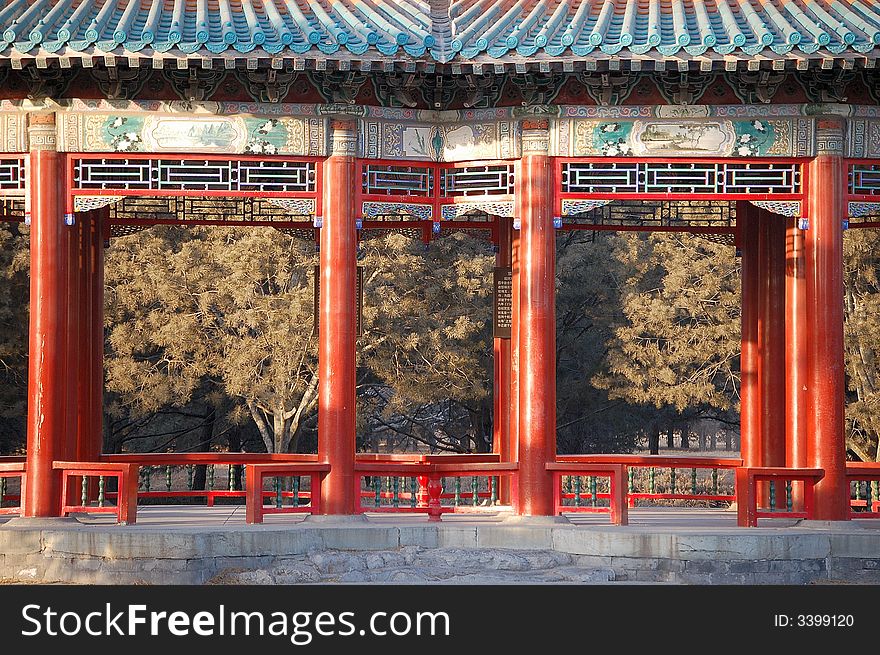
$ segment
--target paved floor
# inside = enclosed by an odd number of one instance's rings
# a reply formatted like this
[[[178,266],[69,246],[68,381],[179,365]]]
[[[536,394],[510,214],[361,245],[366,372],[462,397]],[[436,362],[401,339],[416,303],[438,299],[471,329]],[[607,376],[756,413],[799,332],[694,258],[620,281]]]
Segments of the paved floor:
[[[138,507],[138,523],[133,527],[179,529],[208,528],[234,528],[246,525],[244,505],[219,505],[212,507],[189,505],[149,505]],[[694,531],[737,529],[735,512],[727,509],[701,508],[653,507],[649,508],[633,508],[629,510],[629,525],[642,531],[646,529]],[[450,525],[478,525],[499,524],[512,516],[507,508],[467,508],[460,512],[443,514],[442,523]],[[419,513],[367,513],[368,524],[395,526],[427,524],[427,515]],[[582,526],[609,527],[607,514],[571,513],[565,516],[572,525]],[[265,517],[265,524],[271,526],[294,525],[306,520],[307,514],[270,514]],[[116,516],[107,514],[85,514],[76,517],[81,525],[113,525]],[[759,526],[767,528],[785,528],[800,525],[798,519],[761,519]],[[880,520],[858,520],[852,522],[854,528],[880,529]],[[12,517],[3,516],[0,520],[0,526]]]

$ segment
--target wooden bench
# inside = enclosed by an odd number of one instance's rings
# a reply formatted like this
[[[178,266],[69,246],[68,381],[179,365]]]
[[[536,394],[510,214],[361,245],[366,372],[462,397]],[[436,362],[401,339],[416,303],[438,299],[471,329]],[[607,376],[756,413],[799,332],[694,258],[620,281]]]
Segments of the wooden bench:
[[[316,514],[320,513],[320,487],[322,478],[330,471],[330,464],[313,462],[277,462],[273,463],[246,463],[246,523],[251,524],[263,523],[264,514],[287,513],[309,513]],[[263,491],[263,482],[265,477],[299,477],[306,476],[311,477],[310,502],[309,506],[299,506],[297,497],[295,506],[279,507],[265,507],[263,502],[266,495]]]
[[[3,461],[0,465],[0,478],[9,478],[20,477],[19,507],[0,507],[0,515],[17,514],[22,515],[24,511],[24,499],[27,475],[26,470],[26,461]]]
[[[759,518],[813,518],[813,501],[815,484],[824,477],[824,470],[811,468],[759,467],[741,467],[736,469],[737,525],[744,527],[756,527]],[[803,511],[791,511],[774,509],[758,510],[758,482],[799,481],[804,484],[803,497]]]
[[[430,521],[439,521],[442,513],[455,511],[456,507],[445,507],[441,505],[442,477],[479,476],[494,477],[504,475],[512,476],[515,482],[519,464],[497,462],[497,456],[473,455],[425,455],[403,461],[374,458],[359,460],[355,462],[356,480],[356,497],[360,499],[360,478],[365,475],[399,477],[414,477],[418,481],[417,505],[403,508],[374,508],[358,506],[356,510],[361,513],[368,512],[387,512],[408,511],[427,512]]]
[[[626,481],[627,477],[627,469],[625,464],[618,462],[599,462],[593,463],[578,461],[560,461],[546,464],[546,470],[553,472],[554,506],[554,513],[559,514],[566,512],[609,512],[611,523],[615,525],[627,525],[628,521]],[[610,508],[563,506],[562,501],[562,475],[606,477],[610,478]]]
[[[118,524],[131,525],[136,524],[138,483],[138,465],[130,463],[96,462],[78,462],[54,461],[53,468],[62,472],[62,516],[75,512],[102,513],[116,513]],[[72,503],[71,498],[81,498],[70,480],[75,477],[116,477],[118,484],[118,491],[116,495],[116,505],[104,506],[99,502],[99,506]]]
[[[155,488],[146,489],[144,483],[148,481],[152,470],[164,467],[167,475],[171,467],[203,466],[208,467],[221,466],[240,467],[243,472],[247,463],[314,463],[318,461],[317,455],[311,454],[212,452],[194,452],[192,453],[139,453],[105,454],[98,461],[118,463],[132,463],[140,465],[141,483],[139,499],[154,498],[168,499],[191,498],[204,498],[208,507],[214,506],[216,500],[222,498],[246,498],[246,493],[244,489],[231,490],[227,488],[219,489],[209,485],[202,489],[172,489],[169,481],[165,489]],[[284,492],[284,498],[290,497],[290,492]]]

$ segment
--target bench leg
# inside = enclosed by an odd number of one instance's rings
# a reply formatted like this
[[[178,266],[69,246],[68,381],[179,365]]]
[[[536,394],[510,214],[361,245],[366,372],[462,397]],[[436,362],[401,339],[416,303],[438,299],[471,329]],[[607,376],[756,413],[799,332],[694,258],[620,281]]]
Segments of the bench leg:
[[[422,508],[428,508],[429,496],[427,488],[428,482],[428,476],[421,475],[417,477],[418,490],[417,493],[417,507]]]
[[[814,508],[814,489],[816,481],[815,477],[810,479],[803,479],[804,494],[803,495],[804,511],[808,520],[815,518],[813,514]]]
[[[138,465],[131,465],[118,476],[119,492],[117,499],[118,509],[118,520],[120,524],[127,525],[132,525],[136,524],[137,509]]]
[[[25,491],[27,483],[27,472],[22,472],[20,476],[20,489],[19,512],[19,516],[25,516],[25,501],[26,495]]]
[[[441,506],[440,497],[442,489],[441,477],[435,474],[431,474],[428,478],[427,490],[428,492],[428,513],[429,521],[433,522],[437,522],[441,520]]]
[[[619,470],[614,473],[610,476],[611,496],[611,522],[615,525],[628,525],[628,521],[626,468],[622,465]]]
[[[246,524],[253,524],[262,523],[263,519],[262,509],[263,505],[262,490],[262,476],[255,471],[253,465],[246,465]]]
[[[59,509],[59,516],[66,516],[68,513],[64,511],[64,507],[69,503],[68,497],[69,481],[69,477],[66,471],[62,470],[61,473],[62,481],[61,502],[61,506]],[[23,504],[25,496],[25,479],[23,474],[21,484],[22,515],[24,515],[24,509]]]
[[[757,507],[756,486],[754,477],[750,475],[746,469],[738,468],[735,472],[736,495],[737,507],[737,522],[739,527],[753,527],[757,526]]]

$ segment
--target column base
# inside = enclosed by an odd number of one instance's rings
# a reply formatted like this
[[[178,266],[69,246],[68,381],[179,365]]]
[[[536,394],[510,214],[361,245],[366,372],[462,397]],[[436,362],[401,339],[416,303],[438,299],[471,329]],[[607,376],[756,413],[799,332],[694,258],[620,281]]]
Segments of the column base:
[[[364,524],[369,522],[369,519],[364,514],[346,515],[323,515],[307,514],[303,522],[316,523],[333,523],[350,524],[354,523],[359,524]]]
[[[11,519],[0,526],[0,528],[8,528],[12,527],[17,528],[37,529],[46,528],[68,528],[75,524],[81,524],[74,516],[67,516],[65,517],[16,517]]]
[[[809,520],[805,519],[798,522],[795,527],[802,528],[825,530],[860,530],[865,529],[863,526],[851,520]]]
[[[567,517],[563,516],[533,516],[513,515],[503,519],[503,523],[508,524],[515,524],[527,526],[542,526],[565,525],[572,525]]]

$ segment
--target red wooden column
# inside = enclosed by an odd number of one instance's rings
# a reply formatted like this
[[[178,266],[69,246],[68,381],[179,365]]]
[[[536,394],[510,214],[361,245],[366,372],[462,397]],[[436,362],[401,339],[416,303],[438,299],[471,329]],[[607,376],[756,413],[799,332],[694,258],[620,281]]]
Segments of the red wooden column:
[[[511,235],[511,257],[512,283],[511,302],[512,308],[510,349],[511,353],[510,366],[510,401],[508,410],[509,424],[509,439],[511,456],[518,461],[519,452],[519,330],[520,294],[519,290],[520,270],[520,230],[513,229]],[[519,496],[511,493],[508,499],[515,513],[518,513]],[[508,477],[506,485],[510,486],[510,481]]]
[[[494,342],[494,352],[493,365],[494,369],[493,404],[493,452],[499,455],[501,462],[513,462],[513,454],[510,441],[510,416],[509,411],[511,387],[511,338],[495,337]],[[508,217],[496,217],[498,249],[496,256],[496,267],[511,268],[512,228],[512,219]],[[509,479],[505,476],[499,476],[499,499],[502,504],[510,504]]]
[[[808,343],[806,327],[806,287],[804,231],[798,228],[798,219],[791,219],[787,225],[786,238],[785,347],[786,393],[785,417],[786,455],[785,466],[791,468],[807,468],[808,464],[806,443],[807,439],[807,419],[808,407],[807,396],[809,365],[808,356]],[[803,507],[803,488],[799,485],[793,485],[793,509],[800,512]]]
[[[64,205],[65,178],[62,158],[56,151],[55,114],[31,114],[29,127],[30,153],[30,176],[29,185],[31,221],[30,252],[31,257],[27,439],[27,482],[24,494],[24,517],[51,517],[61,515],[60,476],[52,467],[52,461],[67,455],[67,388],[76,382],[64,378],[67,369],[68,327],[66,285],[68,281],[69,244],[67,240],[69,228],[65,226]]]
[[[81,337],[81,345],[79,349],[78,376],[79,400],[77,412],[76,445],[76,461],[98,461],[103,449],[103,371],[104,333],[103,328],[104,272],[103,228],[108,212],[106,207],[77,215],[82,231],[80,244],[82,265],[79,270]]]
[[[522,141],[523,154],[519,170],[520,181],[517,202],[521,225],[520,234],[519,311],[519,446],[519,498],[518,513],[529,516],[553,515],[554,511],[553,477],[544,467],[555,459],[556,444],[555,313],[555,237],[552,214],[551,163],[548,154],[549,136],[547,120],[523,121]]]
[[[759,230],[757,209],[747,201],[740,201],[737,206],[738,241],[741,254],[741,340],[741,386],[740,390],[741,408],[741,429],[740,448],[744,466],[749,467],[761,466],[761,397],[759,381],[759,370],[760,356],[758,338],[758,319],[760,311],[760,296],[758,242]]]
[[[335,120],[331,124],[331,154],[324,163],[323,188],[323,223],[320,240],[319,355],[318,453],[320,461],[331,464],[331,469],[321,484],[321,514],[354,514],[356,504],[354,466],[355,452],[356,265],[355,186],[356,122]]]
[[[761,400],[761,466],[781,467],[785,465],[785,231],[785,221],[783,217],[759,209],[759,282],[760,286],[759,321],[759,345],[760,355],[759,380]],[[777,488],[776,507],[785,507],[784,489]],[[769,490],[769,483],[763,483],[762,497],[767,501]]]
[[[806,323],[810,369],[807,394],[809,409],[807,415],[808,459],[812,467],[825,469],[825,476],[815,487],[815,518],[822,520],[846,520],[849,516],[849,488],[845,474],[844,372],[843,325],[843,238],[842,223],[845,213],[845,179],[842,153],[844,129],[840,119],[829,118],[818,120],[818,156],[809,164],[808,184],[810,224],[805,236],[807,292]]]

